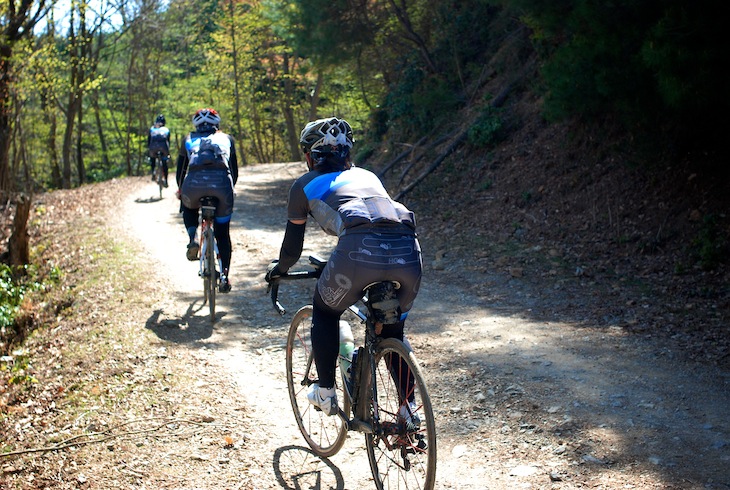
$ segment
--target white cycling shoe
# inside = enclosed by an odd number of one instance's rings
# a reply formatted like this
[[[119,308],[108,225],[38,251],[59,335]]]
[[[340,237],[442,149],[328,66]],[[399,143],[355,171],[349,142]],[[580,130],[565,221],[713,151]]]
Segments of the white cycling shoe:
[[[323,399],[320,395],[320,386],[316,383],[312,385],[312,389],[307,396],[309,403],[315,407],[315,409],[320,410],[327,415],[331,416],[338,414],[338,409],[336,393],[330,396],[325,396]]]
[[[402,404],[399,410],[399,416],[405,423],[407,430],[415,430],[419,428],[421,423],[421,419],[417,412],[417,408],[414,402],[411,402]]]

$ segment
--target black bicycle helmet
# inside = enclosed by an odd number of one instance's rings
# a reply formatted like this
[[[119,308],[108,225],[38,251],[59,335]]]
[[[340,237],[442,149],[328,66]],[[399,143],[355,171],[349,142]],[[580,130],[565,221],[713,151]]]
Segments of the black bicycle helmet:
[[[164,126],[166,124],[166,120],[164,115],[161,114],[157,116],[155,122],[158,123],[159,123]]]
[[[301,132],[300,137],[300,142],[302,150],[306,153],[311,153],[314,158],[325,156],[330,154],[336,156],[345,158],[349,155],[349,151],[353,146],[354,142],[352,128],[346,120],[335,117],[316,120],[308,123]]]

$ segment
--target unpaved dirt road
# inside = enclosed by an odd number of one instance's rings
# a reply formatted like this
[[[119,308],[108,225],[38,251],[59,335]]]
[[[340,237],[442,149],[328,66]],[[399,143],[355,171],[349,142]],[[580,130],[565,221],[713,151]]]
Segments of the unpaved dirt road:
[[[431,268],[437,253],[422,241],[426,267],[422,290],[411,313],[408,335],[425,371],[437,418],[438,438],[437,489],[591,488],[730,488],[730,373],[689,362],[659,342],[633,337],[617,327],[599,329],[579,325],[580,310],[568,311],[564,305],[603,300],[582,289],[553,292],[549,284],[536,289],[514,277],[487,271],[483,280],[493,282],[495,302],[488,303],[470,293],[470,285],[456,280],[453,272],[469,259],[454,257]],[[200,305],[202,283],[196,275],[197,264],[184,261],[186,237],[171,186],[162,200],[154,199],[156,188],[141,180],[137,192],[129,196],[118,216],[130,237],[146,237],[143,245],[160,267],[155,271],[162,289],[148,325],[165,344],[204,362],[236,388],[231,397],[245,407],[248,431],[246,484],[232,488],[373,489],[362,436],[352,433],[341,452],[325,462],[309,453],[291,415],[284,374],[284,347],[287,324],[298,307],[309,302],[312,284],[304,281],[282,285],[281,300],[289,310],[283,318],[274,313],[266,293],[262,275],[268,262],[277,256],[284,228],[286,195],[290,184],[304,169],[301,163],[244,167],[239,182],[232,231],[234,250],[231,294],[218,296],[218,321],[211,328]],[[310,222],[304,252],[327,256],[334,242]],[[209,488],[229,488],[216,482],[212,473]],[[189,396],[194,396],[206,386],[191,386]],[[554,317],[539,316],[534,311],[555,311]],[[565,296],[552,307],[544,303],[555,300],[557,294]]]

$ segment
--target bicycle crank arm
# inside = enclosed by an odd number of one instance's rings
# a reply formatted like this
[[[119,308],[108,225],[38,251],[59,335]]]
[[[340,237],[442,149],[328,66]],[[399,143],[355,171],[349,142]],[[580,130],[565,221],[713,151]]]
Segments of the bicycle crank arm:
[[[373,434],[374,432],[372,425],[368,422],[363,421],[359,419],[354,418],[351,420],[347,420],[340,408],[340,415],[346,423],[348,430],[352,430],[363,433],[369,434]]]

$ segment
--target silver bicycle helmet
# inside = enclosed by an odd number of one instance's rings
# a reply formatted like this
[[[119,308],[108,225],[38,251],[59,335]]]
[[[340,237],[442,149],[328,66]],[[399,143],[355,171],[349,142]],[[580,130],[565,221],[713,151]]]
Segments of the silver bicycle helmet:
[[[302,150],[306,153],[310,152],[319,154],[340,153],[345,155],[349,154],[349,149],[353,147],[354,142],[352,129],[348,122],[343,119],[335,117],[316,120],[309,122],[300,133],[300,142]]]
[[[215,109],[209,108],[199,109],[192,117],[192,123],[197,130],[206,125],[211,126],[218,128],[220,124],[220,117],[218,113]]]

